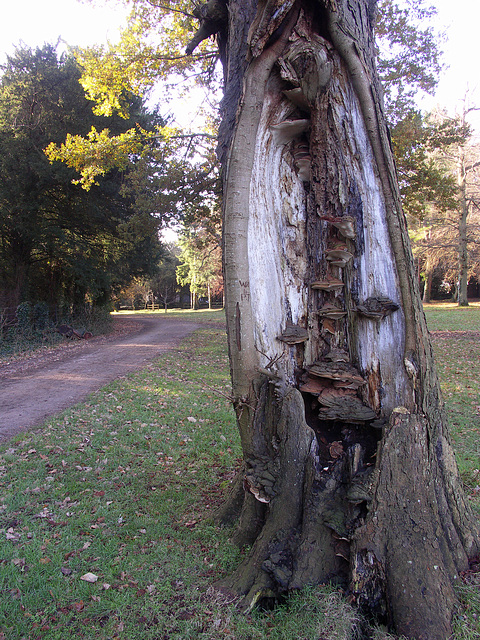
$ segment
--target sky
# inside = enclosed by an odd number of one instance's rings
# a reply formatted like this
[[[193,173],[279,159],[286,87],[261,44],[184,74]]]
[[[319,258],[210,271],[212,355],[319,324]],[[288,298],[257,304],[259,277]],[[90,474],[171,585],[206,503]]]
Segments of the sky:
[[[21,41],[30,47],[56,42],[59,37],[70,45],[87,46],[115,39],[127,11],[113,0],[93,5],[75,0],[11,0],[2,10],[2,19],[0,23],[0,62]],[[473,100],[480,104],[480,72],[478,64],[480,3],[470,0],[429,0],[438,10],[438,29],[447,31],[448,41],[444,47],[445,54],[444,61],[448,67],[442,75],[435,98],[428,98],[422,102],[422,108],[431,109],[438,104],[447,108],[452,115],[469,87]],[[477,128],[480,132],[480,113]]]
[[[446,107],[452,115],[462,108],[462,101],[468,89],[471,104],[475,103],[480,106],[480,71],[478,63],[480,42],[478,28],[480,17],[480,4],[471,0],[431,0],[431,4],[437,8],[438,14],[436,22],[439,29],[445,31],[448,39],[443,48],[444,53],[443,62],[447,67],[442,74],[436,93],[433,98],[429,97],[422,102],[422,107],[428,110],[438,105]],[[472,123],[480,133],[480,119],[476,114],[472,114]]]

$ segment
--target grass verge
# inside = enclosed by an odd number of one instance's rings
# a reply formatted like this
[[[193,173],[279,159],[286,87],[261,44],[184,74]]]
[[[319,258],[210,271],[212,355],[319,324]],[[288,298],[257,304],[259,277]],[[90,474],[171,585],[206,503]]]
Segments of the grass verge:
[[[6,362],[27,357],[65,344],[65,337],[58,333],[57,327],[62,324],[68,324],[81,334],[88,331],[94,335],[109,334],[112,330],[112,315],[104,308],[99,308],[82,314],[78,314],[74,317],[68,317],[63,321],[54,322],[48,321],[42,329],[37,329],[32,325],[28,326],[15,325],[10,327],[2,326],[0,317],[0,365]]]
[[[196,310],[186,309],[169,309],[165,315],[165,310],[157,310],[153,311],[146,309],[148,310],[130,311],[125,311],[113,312],[111,316],[132,315],[145,315],[143,314],[164,316],[170,318],[177,318],[189,321],[216,324],[221,325],[225,325],[225,309],[200,309]]]
[[[311,588],[293,596],[284,607],[246,617],[237,615],[233,603],[226,602],[211,588],[214,580],[234,568],[241,556],[228,540],[228,532],[216,528],[208,516],[218,504],[240,457],[240,447],[229,399],[229,379],[224,330],[212,327],[192,334],[178,351],[167,353],[139,373],[117,381],[90,397],[89,401],[49,421],[43,429],[23,435],[0,448],[0,583],[1,587],[0,640],[63,640],[68,635],[75,638],[114,640],[185,640],[191,638],[237,640],[345,640],[354,638],[362,622],[338,592],[327,587]],[[460,594],[464,607],[457,620],[455,640],[471,640],[480,638],[478,585],[464,585]],[[473,503],[478,505],[478,494],[473,484],[475,463],[468,450],[476,443],[474,434],[462,453],[463,471]],[[454,377],[455,386],[447,400],[451,412],[468,376],[452,373],[448,367],[441,369],[444,385]],[[471,412],[466,422],[457,422],[453,435],[459,446],[464,440],[464,429],[474,429]],[[377,640],[393,637],[377,629],[372,637]],[[445,353],[435,343],[441,366]]]

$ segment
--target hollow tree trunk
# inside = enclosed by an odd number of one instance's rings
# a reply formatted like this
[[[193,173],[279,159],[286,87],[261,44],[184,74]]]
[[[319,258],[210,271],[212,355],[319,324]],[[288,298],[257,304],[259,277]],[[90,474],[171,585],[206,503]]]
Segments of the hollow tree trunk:
[[[219,150],[224,166],[224,250],[226,307],[233,391],[244,457],[243,467],[221,516],[224,522],[238,517],[237,542],[252,544],[249,556],[221,586],[244,597],[244,606],[307,584],[334,581],[348,588],[357,603],[410,638],[449,638],[456,577],[479,547],[479,533],[462,491],[450,443],[397,185],[373,57],[372,26],[374,3],[368,0],[263,0],[229,0],[229,21],[225,63],[226,85]]]

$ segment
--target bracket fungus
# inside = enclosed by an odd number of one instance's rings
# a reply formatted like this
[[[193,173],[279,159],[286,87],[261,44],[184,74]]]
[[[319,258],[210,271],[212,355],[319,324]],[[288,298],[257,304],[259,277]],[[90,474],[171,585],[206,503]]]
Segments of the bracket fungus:
[[[348,353],[344,350],[339,348],[332,348],[324,357],[325,360],[332,362],[349,362],[350,358]]]
[[[286,328],[280,336],[277,336],[277,339],[287,344],[292,345],[302,343],[308,340],[308,333],[306,329],[298,325],[291,325],[286,327]]]
[[[318,280],[311,283],[311,288],[326,291],[337,291],[343,288],[344,284],[342,280],[334,278],[329,279]]]
[[[301,158],[303,157],[310,156],[310,150],[309,145],[306,139],[300,139],[295,142],[291,151],[295,159]]]
[[[399,309],[399,305],[393,302],[393,301],[386,297],[378,296],[380,297],[368,297],[362,304],[358,304],[356,308],[357,312],[366,317],[376,320],[380,320],[391,314],[395,311]]]
[[[270,126],[273,133],[273,138],[276,145],[284,145],[290,142],[303,133],[308,129],[310,123],[310,119],[301,119],[297,120],[288,120]]]
[[[335,387],[343,386],[354,389],[358,388],[366,383],[365,379],[363,378],[355,367],[349,363],[345,362],[330,362],[318,361],[307,368],[309,376],[313,376],[332,380]]]
[[[322,327],[325,331],[326,332],[332,334],[330,335],[335,335],[336,331],[335,320],[329,319],[331,318],[324,317],[322,320]]]
[[[302,110],[308,113],[310,112],[310,106],[306,97],[301,87],[297,87],[292,89],[286,90],[283,91],[284,95],[296,106]]]
[[[319,289],[322,291],[338,291],[345,286],[342,280],[340,280],[337,278],[329,278],[324,280],[315,280],[310,286],[314,289]]]
[[[340,396],[327,398],[322,395],[318,399],[323,406],[319,409],[318,416],[324,420],[340,421],[352,423],[361,423],[373,420],[376,418],[375,412],[361,401],[359,397],[355,395],[348,394],[346,389]]]
[[[270,503],[271,497],[266,494],[261,486],[257,486],[253,483],[256,479],[250,476],[245,476],[244,481],[244,489],[250,492],[259,502],[266,503]]]
[[[298,177],[303,181],[306,182],[310,181],[311,161],[310,155],[304,157],[295,159],[295,162],[298,173]]]
[[[353,254],[345,249],[341,248],[335,248],[327,250],[326,255],[326,259],[331,262],[332,266],[345,267],[348,262],[353,258]]]
[[[356,238],[355,220],[352,216],[348,216],[336,217],[332,218],[327,216],[321,216],[321,219],[325,220],[329,222],[340,231],[345,238],[352,239]]]
[[[275,494],[275,485],[277,477],[277,470],[273,461],[269,460],[263,460],[260,458],[257,460],[251,460],[247,461],[247,469],[244,478],[244,489],[253,494],[257,500],[263,503],[268,503]]]
[[[329,318],[333,320],[341,319],[346,315],[346,311],[345,311],[330,303],[326,303],[326,304],[322,306],[318,312],[320,316]]]
[[[331,406],[340,400],[348,396],[356,396],[356,390],[348,387],[334,387],[333,384],[330,386],[326,386],[323,390],[318,399],[320,404],[326,406]]]
[[[304,384],[303,384],[298,388],[302,392],[309,393],[316,396],[320,396],[326,389],[325,382],[320,380],[319,378],[311,378],[309,377]]]

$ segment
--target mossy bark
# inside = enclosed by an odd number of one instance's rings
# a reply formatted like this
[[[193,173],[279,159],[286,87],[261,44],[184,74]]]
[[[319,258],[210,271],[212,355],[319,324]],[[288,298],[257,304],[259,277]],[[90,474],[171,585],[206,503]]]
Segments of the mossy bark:
[[[244,563],[219,586],[244,597],[243,607],[308,584],[333,581],[349,589],[356,602],[410,638],[448,638],[455,599],[453,589],[457,576],[480,546],[479,532],[463,494],[451,447],[398,190],[373,57],[372,24],[374,3],[366,0],[254,1],[230,0],[224,109],[219,150],[224,166],[224,245],[226,308],[234,398],[245,461],[220,520],[238,520],[236,542],[253,546]],[[317,282],[335,282],[334,288],[318,289]]]

